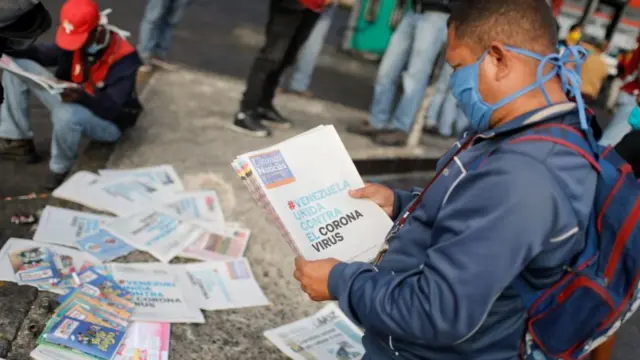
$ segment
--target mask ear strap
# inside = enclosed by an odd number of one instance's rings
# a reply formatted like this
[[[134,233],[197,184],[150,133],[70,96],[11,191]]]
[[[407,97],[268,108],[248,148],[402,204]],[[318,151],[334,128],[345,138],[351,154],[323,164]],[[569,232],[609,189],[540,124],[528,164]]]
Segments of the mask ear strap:
[[[534,52],[524,49],[515,48],[510,46],[505,46],[506,49],[515,53],[532,58],[540,62],[537,68],[536,82],[532,87],[538,87],[542,92],[546,102],[550,105],[552,102],[547,92],[544,87],[544,83],[557,75],[561,71],[556,67],[559,63],[559,56],[556,54],[546,56],[542,56]],[[546,75],[542,74],[547,63],[553,64],[554,68]]]

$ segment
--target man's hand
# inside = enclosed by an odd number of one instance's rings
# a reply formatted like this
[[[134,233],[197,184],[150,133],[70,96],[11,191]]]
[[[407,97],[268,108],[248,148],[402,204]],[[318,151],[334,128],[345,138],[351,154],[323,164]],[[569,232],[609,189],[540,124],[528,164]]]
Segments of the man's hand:
[[[65,88],[61,95],[62,101],[66,103],[72,103],[78,101],[84,92],[83,88],[77,87],[78,88],[73,87],[75,88]]]
[[[340,262],[336,259],[333,258],[315,261],[307,261],[300,257],[295,258],[295,265],[294,278],[300,282],[302,290],[307,293],[310,299],[314,301],[322,301],[333,300],[333,297],[329,294],[328,285],[329,275],[334,266]]]
[[[388,216],[391,217],[393,216],[393,210],[395,198],[392,190],[382,185],[368,183],[363,188],[352,190],[348,193],[354,198],[359,199],[367,199],[371,200],[383,209]]]

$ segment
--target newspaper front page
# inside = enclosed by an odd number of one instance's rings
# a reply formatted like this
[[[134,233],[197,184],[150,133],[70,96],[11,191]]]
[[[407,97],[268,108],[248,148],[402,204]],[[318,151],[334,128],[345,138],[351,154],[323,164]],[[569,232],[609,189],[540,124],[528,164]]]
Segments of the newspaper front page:
[[[56,207],[48,205],[43,211],[40,217],[36,231],[33,237],[35,241],[54,243],[73,247],[77,247],[76,241],[99,231],[101,224],[113,219],[112,217]]]
[[[170,192],[181,192],[185,190],[181,180],[173,166],[167,164],[156,166],[132,169],[108,169],[98,170],[101,177],[108,180],[112,180],[120,178],[133,177],[141,179],[152,184],[157,188]]]

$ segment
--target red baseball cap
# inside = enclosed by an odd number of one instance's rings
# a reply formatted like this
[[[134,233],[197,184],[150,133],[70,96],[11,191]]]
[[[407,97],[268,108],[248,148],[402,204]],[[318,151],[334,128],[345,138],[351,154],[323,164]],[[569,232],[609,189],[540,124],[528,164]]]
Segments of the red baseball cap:
[[[94,0],[68,0],[63,6],[60,13],[60,23],[56,35],[56,44],[61,48],[65,50],[74,51],[80,49],[85,43],[91,31],[97,27],[100,21],[100,11],[98,6]]]
[[[324,8],[326,4],[326,0],[298,0],[304,7],[311,10],[315,12],[319,12]]]

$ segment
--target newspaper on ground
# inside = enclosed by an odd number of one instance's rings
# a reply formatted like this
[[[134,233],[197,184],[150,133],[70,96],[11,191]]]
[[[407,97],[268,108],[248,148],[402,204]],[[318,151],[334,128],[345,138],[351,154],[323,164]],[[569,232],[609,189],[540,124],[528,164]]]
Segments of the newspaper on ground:
[[[134,177],[142,179],[154,185],[156,188],[172,192],[181,192],[185,190],[181,180],[173,166],[169,165],[161,165],[157,166],[131,169],[107,169],[99,170],[99,174],[103,179],[110,180],[126,177]]]
[[[208,191],[198,191],[172,194],[167,196],[164,205],[168,207],[171,211],[180,216],[187,219],[210,232],[217,234],[225,234],[225,221],[218,195],[215,191],[210,190]]]
[[[24,239],[10,238],[0,250],[0,281],[16,282],[22,285],[28,285],[56,293],[62,294],[75,285],[74,276],[77,270],[88,264],[98,264],[99,260],[89,254],[67,247]]]
[[[164,197],[169,193],[164,189],[156,187],[156,185],[141,178],[131,177],[124,177],[126,178],[102,179],[92,187],[93,192],[97,192],[100,199],[105,199],[100,201],[101,205],[105,210],[118,216],[124,216],[136,213],[144,210],[155,204],[159,205],[163,203]],[[85,196],[91,196],[94,194],[88,194]]]
[[[274,146],[241,155],[234,160],[232,165],[245,184],[256,201],[267,213],[296,254],[300,255],[309,260],[315,260],[333,257],[343,261],[369,261],[374,258],[392,225],[391,219],[373,201],[351,198],[347,191],[365,186],[362,179],[333,126],[320,126]]]
[[[116,354],[114,360],[169,360],[170,327],[170,323],[146,322],[133,322],[129,327],[125,340]]]
[[[201,309],[208,310],[219,310],[263,306],[268,306],[269,302],[256,280],[246,258],[232,260],[196,263],[174,266],[185,270],[194,289],[190,292],[194,297],[193,302],[198,304]]]
[[[195,224],[183,220],[177,216],[165,211],[150,208],[139,213],[132,215],[118,218],[104,225],[103,228],[107,231],[115,235],[137,249],[148,252],[162,262],[167,263],[180,253],[188,246],[201,237],[206,231]]]
[[[194,295],[189,293],[191,286],[185,272],[178,269],[172,265],[155,263],[141,264],[127,264],[111,263],[106,266],[120,285],[132,293],[135,306],[132,318],[135,321],[143,321],[177,323],[205,323],[204,316],[196,304],[191,304],[188,299],[193,299]]]
[[[346,317],[335,303],[331,303],[314,315],[274,329],[264,331],[264,336],[290,358],[296,360],[343,360],[360,359],[364,356],[365,350],[360,341],[364,333]]]
[[[241,225],[236,223],[226,222],[224,235],[213,233],[206,233],[193,243],[183,250],[179,256],[204,261],[209,261],[228,260],[243,257],[246,250],[251,233],[249,229],[245,228]]]
[[[97,191],[94,186],[100,182],[100,176],[94,173],[86,171],[79,171],[75,173],[57,188],[53,192],[51,196],[80,204],[99,211],[106,211],[104,203],[108,201],[104,196]]]
[[[92,255],[104,263],[127,255],[137,249],[128,244],[120,238],[101,228],[101,229],[78,240],[76,244],[78,248]]]
[[[0,69],[10,72],[24,79],[34,82],[39,85],[51,94],[60,94],[66,89],[79,87],[79,85],[72,82],[63,81],[56,78],[52,75],[48,77],[34,74],[27,71],[22,68],[15,62],[13,58],[5,54],[0,57]]]

